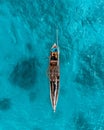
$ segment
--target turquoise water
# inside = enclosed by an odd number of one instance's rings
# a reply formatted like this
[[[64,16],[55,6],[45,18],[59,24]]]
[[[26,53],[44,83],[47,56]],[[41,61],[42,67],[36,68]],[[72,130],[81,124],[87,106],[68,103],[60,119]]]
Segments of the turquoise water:
[[[104,1],[102,0],[49,0],[45,1],[41,0],[0,0],[0,130],[104,130]],[[48,75],[47,73],[49,61],[50,48],[56,40],[55,35],[56,28],[58,25],[59,35],[60,59],[60,70],[61,74],[60,85],[60,92],[56,112],[53,112],[49,96],[50,92]]]

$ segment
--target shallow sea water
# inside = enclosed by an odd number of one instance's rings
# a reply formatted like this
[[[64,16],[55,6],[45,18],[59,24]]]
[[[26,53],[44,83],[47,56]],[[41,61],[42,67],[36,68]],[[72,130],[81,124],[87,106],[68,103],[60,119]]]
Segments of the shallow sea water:
[[[104,0],[50,0],[45,1],[41,0],[0,0],[0,130],[104,130],[104,12]],[[54,113],[51,106],[50,97],[50,92],[48,75],[47,73],[49,61],[50,48],[56,40],[55,41],[56,26],[58,26],[59,34],[60,60],[60,70],[61,74],[60,81],[60,92],[56,112]]]

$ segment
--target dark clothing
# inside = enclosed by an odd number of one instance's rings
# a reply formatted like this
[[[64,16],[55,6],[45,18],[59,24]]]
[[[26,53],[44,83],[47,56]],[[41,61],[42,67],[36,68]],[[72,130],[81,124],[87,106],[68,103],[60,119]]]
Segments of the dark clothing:
[[[57,59],[54,55],[53,57],[52,55],[51,60],[57,60]]]

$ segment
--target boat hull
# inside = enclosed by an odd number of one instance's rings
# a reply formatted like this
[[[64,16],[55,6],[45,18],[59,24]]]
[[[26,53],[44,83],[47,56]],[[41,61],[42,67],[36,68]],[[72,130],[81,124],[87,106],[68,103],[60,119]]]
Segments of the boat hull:
[[[50,55],[50,59],[49,72],[50,86],[50,97],[52,105],[54,112],[56,110],[57,100],[58,102],[59,88],[59,82],[60,78],[59,65],[59,56],[58,47],[54,45],[53,46],[51,49],[54,49],[54,51],[51,51]],[[56,48],[56,52],[55,50]]]

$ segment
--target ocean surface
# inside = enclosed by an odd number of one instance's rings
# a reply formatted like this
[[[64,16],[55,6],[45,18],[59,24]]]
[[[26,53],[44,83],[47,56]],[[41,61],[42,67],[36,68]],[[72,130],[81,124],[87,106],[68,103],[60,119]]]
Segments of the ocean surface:
[[[104,130],[104,0],[0,0],[0,130]],[[60,60],[60,90],[59,97],[57,105],[56,112],[54,113],[51,105],[50,96],[50,90],[48,74],[49,57],[50,53],[50,49],[54,42],[56,42],[56,28],[58,28],[59,36]]]

